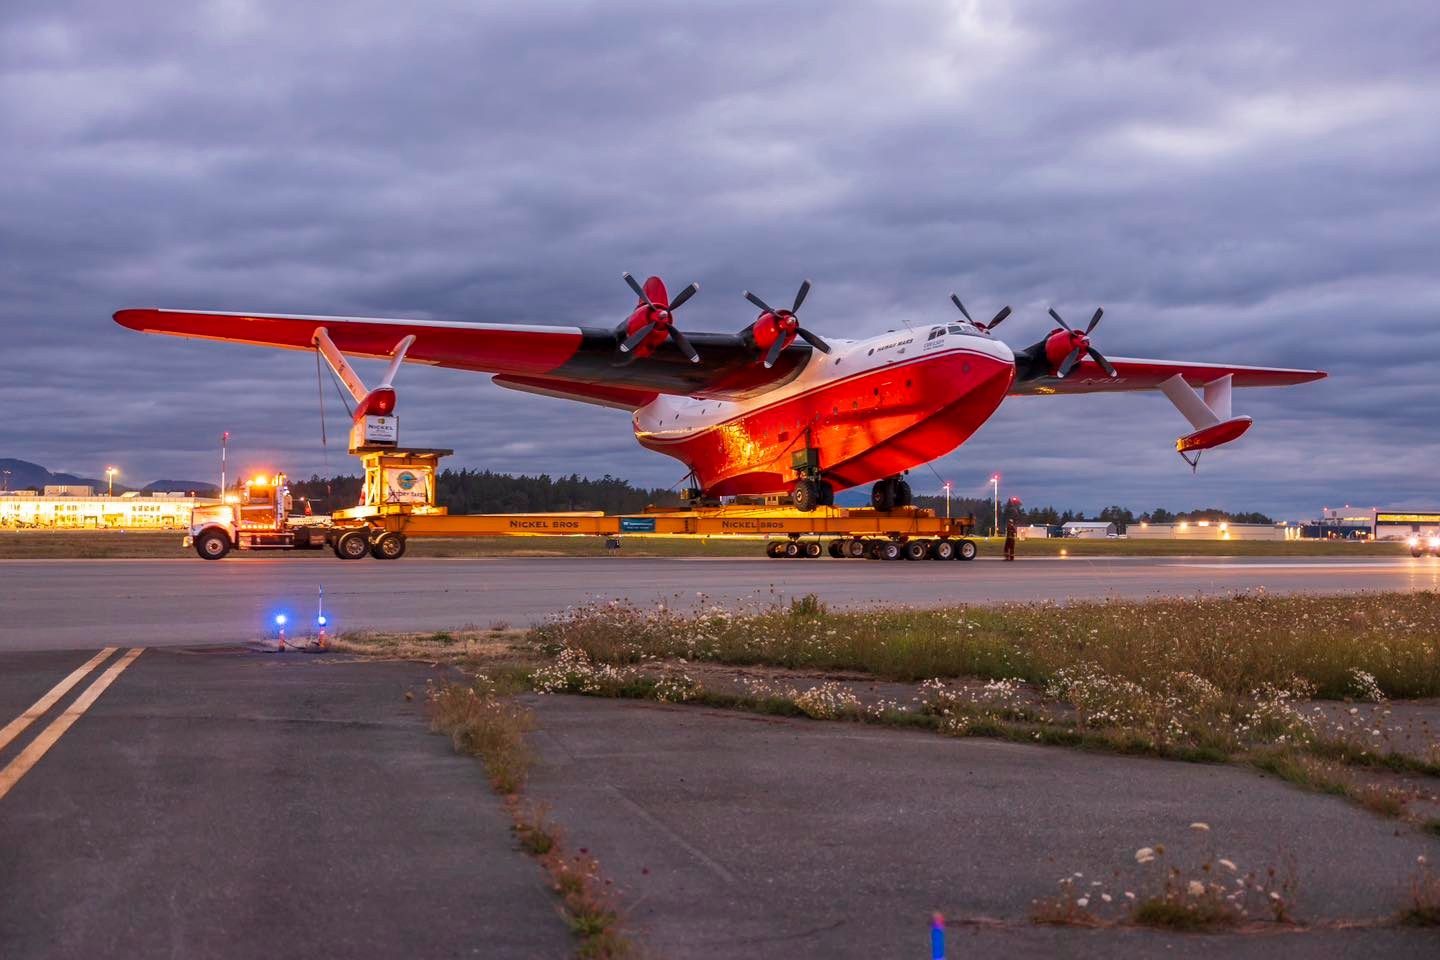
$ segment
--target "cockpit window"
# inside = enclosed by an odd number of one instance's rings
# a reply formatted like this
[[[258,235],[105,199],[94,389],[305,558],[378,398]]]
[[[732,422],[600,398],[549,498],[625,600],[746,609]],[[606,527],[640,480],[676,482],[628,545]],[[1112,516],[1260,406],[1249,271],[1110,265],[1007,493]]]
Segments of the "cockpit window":
[[[946,331],[946,327],[934,327],[930,332],[927,341],[936,339],[945,335]]]
[[[966,332],[963,327],[957,324],[953,324],[948,326],[948,332],[951,334],[963,334]]]

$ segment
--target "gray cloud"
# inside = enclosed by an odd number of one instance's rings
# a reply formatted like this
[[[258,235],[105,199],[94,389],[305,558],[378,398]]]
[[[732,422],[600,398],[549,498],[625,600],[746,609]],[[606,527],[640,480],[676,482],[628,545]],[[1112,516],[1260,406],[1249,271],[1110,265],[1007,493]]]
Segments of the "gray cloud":
[[[738,329],[751,319],[741,288],[785,294],[805,275],[817,281],[806,320],[840,337],[945,317],[951,288],[982,309],[1016,305],[1002,333],[1019,346],[1043,335],[1047,305],[1078,317],[1103,302],[1102,346],[1110,353],[1324,367],[1333,379],[1308,388],[1237,394],[1256,429],[1191,475],[1171,450],[1182,421],[1158,396],[1011,400],[972,442],[919,475],[980,488],[996,468],[1029,503],[1252,506],[1297,516],[1328,502],[1431,500],[1440,451],[1433,425],[1440,288],[1433,274],[1440,223],[1440,129],[1435,125],[1440,17],[1428,4],[1220,3],[1187,9],[1147,3],[470,4],[78,3],[16,1],[0,15],[0,319],[4,340],[0,453],[85,472],[116,459],[143,476],[209,476],[217,432],[230,428],[243,455],[305,472],[324,470],[310,356],[140,337],[108,322],[117,306],[143,305],[543,322],[615,322],[629,303],[617,276],[624,269],[704,284],[683,320],[691,328]],[[457,462],[506,470],[605,473],[669,485],[683,468],[632,443],[624,414],[509,393],[473,375],[413,368],[403,378],[406,440],[457,447]]]

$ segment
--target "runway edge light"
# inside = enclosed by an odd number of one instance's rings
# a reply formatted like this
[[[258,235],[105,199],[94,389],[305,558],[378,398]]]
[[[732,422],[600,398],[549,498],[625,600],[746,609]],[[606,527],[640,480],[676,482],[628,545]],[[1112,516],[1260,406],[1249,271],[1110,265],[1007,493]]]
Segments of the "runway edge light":
[[[931,940],[932,960],[945,960],[944,923],[943,917],[939,912],[932,914],[931,923]]]

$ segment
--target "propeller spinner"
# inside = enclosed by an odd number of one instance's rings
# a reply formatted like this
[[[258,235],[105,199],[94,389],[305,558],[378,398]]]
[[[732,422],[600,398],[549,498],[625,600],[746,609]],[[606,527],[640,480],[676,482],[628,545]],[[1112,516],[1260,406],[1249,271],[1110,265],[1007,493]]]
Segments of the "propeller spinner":
[[[1012,311],[1008,305],[1004,307],[987,323],[980,323],[973,320],[956,293],[951,293],[951,300],[959,310],[972,325],[983,331],[991,331],[1010,315]]]
[[[778,359],[782,351],[798,336],[822,353],[829,354],[832,349],[822,338],[800,326],[796,315],[811,288],[811,282],[807,279],[800,285],[791,308],[777,310],[748,290],[744,292],[744,297],[763,312],[750,329],[756,346],[765,351],[763,362],[765,368],[771,368]]]
[[[1078,363],[1083,355],[1087,355],[1096,362],[1109,377],[1117,377],[1117,371],[1102,354],[1091,345],[1090,336],[1097,326],[1103,314],[1103,308],[1097,308],[1085,329],[1081,331],[1071,328],[1052,307],[1049,311],[1051,317],[1064,329],[1055,331],[1048,340],[1046,348],[1047,356],[1056,357],[1069,345],[1070,350],[1059,363],[1055,373],[1058,378],[1064,379]]]
[[[622,329],[626,337],[619,346],[620,353],[631,355],[630,359],[647,354],[668,339],[693,363],[699,363],[699,354],[680,330],[674,326],[673,312],[699,291],[699,284],[692,283],[681,291],[673,300],[669,300],[665,286],[658,277],[650,277],[643,287],[627,271],[622,277],[639,298],[639,303]]]

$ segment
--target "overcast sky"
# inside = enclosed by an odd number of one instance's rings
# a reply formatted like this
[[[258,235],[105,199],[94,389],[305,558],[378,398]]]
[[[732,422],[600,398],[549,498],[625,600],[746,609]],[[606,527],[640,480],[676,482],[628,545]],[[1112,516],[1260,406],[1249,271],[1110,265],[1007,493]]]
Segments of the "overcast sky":
[[[632,304],[621,271],[703,284],[681,319],[687,329],[738,330],[753,319],[742,289],[783,301],[808,276],[807,326],[844,338],[946,319],[953,289],[979,314],[1014,305],[1001,335],[1018,348],[1044,335],[1048,305],[1077,320],[1105,305],[1096,344],[1109,354],[1326,368],[1329,381],[1285,390],[1236,391],[1236,410],[1258,421],[1242,442],[1207,455],[1194,476],[1172,448],[1186,424],[1160,395],[1011,399],[968,445],[915,474],[917,488],[983,492],[993,470],[1030,505],[1257,508],[1296,518],[1333,504],[1440,503],[1440,9],[1433,3],[816,2],[289,3],[5,0],[0,22],[0,453],[92,476],[115,462],[130,480],[211,478],[220,431],[231,430],[234,461],[304,474],[352,469],[341,442],[322,453],[312,356],[139,335],[109,320],[117,307],[152,306],[511,322],[616,324]],[[403,441],[456,448],[453,464],[520,472],[610,473],[652,486],[677,483],[685,468],[634,444],[625,413],[512,393],[478,375],[409,366],[400,377]]]

